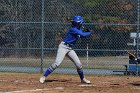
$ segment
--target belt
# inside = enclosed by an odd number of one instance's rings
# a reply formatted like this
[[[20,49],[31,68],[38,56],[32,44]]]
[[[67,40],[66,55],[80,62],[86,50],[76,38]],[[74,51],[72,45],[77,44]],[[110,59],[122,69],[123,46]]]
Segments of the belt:
[[[67,46],[67,47],[71,47],[73,46],[65,42],[63,44]]]

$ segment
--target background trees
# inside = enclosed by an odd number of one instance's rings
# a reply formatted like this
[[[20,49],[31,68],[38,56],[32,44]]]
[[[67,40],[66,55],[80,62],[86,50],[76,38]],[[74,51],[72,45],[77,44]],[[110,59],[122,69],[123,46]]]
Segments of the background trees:
[[[93,38],[91,37],[88,38],[89,42],[91,42],[90,47],[93,48],[93,47],[99,49],[124,49],[128,46],[126,44],[129,40],[129,32],[132,31],[136,31],[136,26],[132,24],[137,24],[137,0],[45,0],[44,19],[45,17],[44,28],[44,47],[49,48],[55,48],[59,43],[56,41],[61,41],[61,38],[57,38],[60,36],[63,37],[65,33],[65,29],[69,26],[68,22],[65,21],[66,17],[71,17],[74,15],[80,15],[84,17],[85,23],[84,25],[91,28],[95,30],[96,37],[94,41],[90,38]],[[42,27],[41,29],[42,17],[42,4],[41,0],[0,0],[0,37],[1,47],[18,48],[40,48],[41,44],[41,35]],[[75,47],[77,48],[85,48],[86,43],[87,39],[82,39],[79,43],[79,45]],[[115,46],[113,45],[116,44]]]

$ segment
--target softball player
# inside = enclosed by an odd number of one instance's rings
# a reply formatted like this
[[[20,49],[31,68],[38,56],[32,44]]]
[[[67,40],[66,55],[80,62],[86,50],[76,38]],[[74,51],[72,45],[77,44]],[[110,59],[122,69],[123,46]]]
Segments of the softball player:
[[[40,81],[39,79],[40,83],[44,83],[47,76],[53,72],[61,63],[63,60],[66,54],[72,61],[73,61],[77,69],[77,71],[80,77],[82,83],[88,83],[86,84],[92,83],[84,77],[83,68],[82,70],[82,65],[77,55],[73,49],[72,48],[75,44],[78,39],[78,38],[88,36],[94,33],[92,32],[83,32],[82,30],[83,18],[80,16],[74,16],[72,19],[72,26],[68,29],[68,33],[66,35],[64,39],[60,44],[58,48],[56,59],[54,63],[48,68],[44,74],[40,79]]]

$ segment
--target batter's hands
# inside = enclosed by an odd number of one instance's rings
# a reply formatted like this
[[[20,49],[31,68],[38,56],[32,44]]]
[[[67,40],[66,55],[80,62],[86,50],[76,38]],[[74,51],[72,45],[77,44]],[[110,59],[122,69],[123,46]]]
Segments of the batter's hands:
[[[86,32],[91,32],[92,35],[94,33],[94,31],[88,28],[87,27]]]
[[[86,28],[86,32],[90,32],[92,31],[88,28]]]
[[[97,36],[96,35],[94,32],[94,30],[89,29],[91,28],[86,28],[85,32],[91,32],[91,37],[94,41],[95,40]]]

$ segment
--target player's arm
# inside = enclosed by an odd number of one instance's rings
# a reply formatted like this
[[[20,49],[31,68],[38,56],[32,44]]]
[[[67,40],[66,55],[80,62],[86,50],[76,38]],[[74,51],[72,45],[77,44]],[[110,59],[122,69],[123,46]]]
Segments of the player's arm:
[[[84,32],[81,30],[76,29],[78,28],[71,28],[71,29],[74,33],[79,35],[82,36],[88,36],[94,33],[92,32]]]

